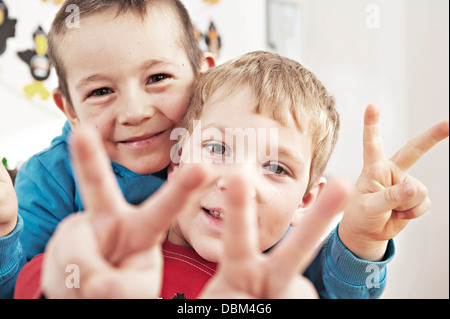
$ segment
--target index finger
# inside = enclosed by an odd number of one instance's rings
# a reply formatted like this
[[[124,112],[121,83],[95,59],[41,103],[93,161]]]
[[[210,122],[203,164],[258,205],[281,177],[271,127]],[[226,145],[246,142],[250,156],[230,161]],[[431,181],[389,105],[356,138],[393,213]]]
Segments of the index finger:
[[[380,125],[379,121],[380,115],[379,107],[374,104],[370,104],[366,109],[364,117],[363,142],[363,154],[364,164],[368,165],[375,162],[381,161],[385,159],[385,155],[384,150],[380,129]]]
[[[223,240],[224,256],[227,262],[241,260],[256,255],[259,251],[257,220],[256,210],[251,200],[251,186],[245,178],[243,173],[239,175],[233,176],[227,181],[229,186],[226,193],[227,207],[224,218]]]
[[[438,143],[449,136],[449,120],[445,120],[433,126],[424,132],[412,139],[394,155],[391,159],[400,169],[406,171],[410,168],[427,152]]]
[[[84,207],[84,210],[88,210],[96,213],[112,211],[123,198],[123,196],[113,172],[112,171],[110,162],[107,156],[102,142],[98,133],[91,128],[83,127],[73,132],[70,138],[71,154],[71,158],[74,169],[77,182],[79,186]]]
[[[138,210],[123,226],[127,227],[131,231],[126,233],[133,234],[133,239],[130,243],[129,252],[131,252],[152,247],[159,238],[161,234],[165,233],[176,215],[184,210],[190,204],[190,200],[195,197],[197,191],[207,180],[207,169],[199,164],[192,164],[178,169],[177,173],[170,181],[166,183],[146,201],[140,205]]]

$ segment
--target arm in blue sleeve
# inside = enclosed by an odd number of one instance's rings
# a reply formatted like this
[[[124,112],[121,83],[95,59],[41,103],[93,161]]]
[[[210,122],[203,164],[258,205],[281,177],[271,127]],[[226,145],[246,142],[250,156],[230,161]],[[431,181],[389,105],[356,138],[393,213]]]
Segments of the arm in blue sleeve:
[[[315,286],[321,298],[332,299],[370,299],[379,298],[384,291],[387,277],[387,269],[386,265],[390,262],[395,254],[395,246],[393,240],[389,241],[384,260],[380,262],[371,262],[359,259],[352,254],[345,246],[339,238],[336,228],[331,234],[310,266],[305,272],[305,276],[311,280]]]
[[[23,230],[23,221],[19,214],[15,230],[7,236],[0,239],[0,299],[13,298],[15,282],[19,272],[26,262],[26,259],[21,245],[19,241],[19,238]]]
[[[35,256],[43,252],[47,243],[60,221],[72,213],[77,211],[77,206],[75,203],[75,183],[66,160],[54,161],[52,163],[50,158],[53,153],[45,153],[26,162],[20,169],[16,179],[15,187],[19,205],[19,214],[22,218],[24,222],[24,229],[20,241],[24,251],[27,261],[31,260]]]
[[[75,195],[75,183],[67,165],[68,161],[62,158],[58,161],[54,153],[46,153],[32,158],[21,166],[16,179],[15,188],[19,205],[18,222],[13,232],[0,240],[0,298],[12,298],[16,279],[22,267],[36,255],[43,252],[48,241],[60,221],[72,212],[78,212]],[[47,166],[51,167],[52,171],[47,170]]]

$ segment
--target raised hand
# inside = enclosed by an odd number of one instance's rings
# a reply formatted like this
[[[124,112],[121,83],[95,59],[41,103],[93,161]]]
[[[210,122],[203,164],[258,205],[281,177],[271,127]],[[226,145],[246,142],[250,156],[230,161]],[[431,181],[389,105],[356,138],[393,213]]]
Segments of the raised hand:
[[[394,237],[405,228],[410,220],[420,217],[429,210],[431,203],[425,186],[406,172],[427,152],[440,141],[448,137],[449,133],[449,120],[442,121],[411,140],[391,158],[387,159],[384,152],[380,129],[379,118],[380,114],[377,105],[369,105],[365,113],[363,138],[364,144],[363,154],[364,162],[362,173],[356,183],[355,192],[345,209],[343,218],[340,224],[338,233],[340,238],[350,251],[360,258],[371,261],[378,261],[383,258],[388,240]]]
[[[84,203],[85,212],[68,217],[58,227],[47,247],[42,276],[42,285],[46,297],[55,298],[155,298],[159,297],[162,275],[162,258],[160,248],[160,242],[165,235],[173,218],[187,203],[192,191],[201,185],[206,177],[205,170],[198,166],[193,166],[177,175],[170,184],[166,184],[148,200],[139,206],[132,206],[126,202],[112,172],[101,142],[97,134],[90,130],[81,130],[73,134],[71,141],[74,167]],[[80,286],[76,289],[67,286],[66,281],[69,274],[65,271],[68,266],[78,270],[80,275]]]
[[[5,237],[14,230],[17,220],[17,216],[18,206],[17,199],[13,184],[9,174],[4,166],[0,162],[0,238]]]
[[[229,206],[225,220],[223,236],[224,252],[219,264],[218,272],[215,278],[207,284],[200,297],[212,299],[221,298],[284,298],[317,298],[317,292],[311,283],[301,275],[309,264],[316,252],[317,246],[336,214],[342,211],[350,195],[350,187],[342,181],[331,181],[317,201],[314,207],[303,216],[296,227],[274,248],[268,254],[262,254],[259,249],[256,214],[255,209],[251,204],[250,195],[245,179],[238,176],[231,179],[230,183],[234,186],[228,190],[227,199]]]

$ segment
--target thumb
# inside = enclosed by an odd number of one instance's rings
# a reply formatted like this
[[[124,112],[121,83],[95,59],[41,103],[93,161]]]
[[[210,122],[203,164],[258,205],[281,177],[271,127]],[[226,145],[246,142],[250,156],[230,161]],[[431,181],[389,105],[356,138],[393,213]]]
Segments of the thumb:
[[[368,195],[373,197],[371,199],[368,206],[372,213],[384,213],[391,210],[394,210],[398,207],[402,206],[410,200],[416,195],[417,191],[416,186],[412,183],[404,182],[393,186],[388,187],[381,191]]]

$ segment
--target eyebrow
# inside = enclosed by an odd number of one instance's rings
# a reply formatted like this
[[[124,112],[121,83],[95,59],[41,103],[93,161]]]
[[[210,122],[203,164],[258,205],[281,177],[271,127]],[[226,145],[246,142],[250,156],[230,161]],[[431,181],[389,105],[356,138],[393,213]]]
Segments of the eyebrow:
[[[180,67],[175,62],[167,59],[150,59],[145,61],[139,65],[138,70],[145,70],[158,66],[163,66]],[[83,87],[88,85],[89,83],[101,81],[110,79],[109,78],[109,77],[105,75],[99,74],[93,74],[91,75],[83,78],[77,83],[76,88],[77,90]]]
[[[78,90],[81,88],[82,88],[92,82],[96,82],[109,79],[105,76],[100,74],[94,74],[87,77],[81,79],[77,84],[75,88]]]
[[[278,151],[278,156],[281,157],[286,157],[296,165],[297,165],[302,168],[305,166],[304,161],[301,157],[299,153],[295,154],[297,152],[293,152],[292,148],[288,148],[281,146],[279,146]]]
[[[148,69],[157,66],[166,66],[179,67],[179,66],[176,62],[169,59],[150,59],[146,61],[142,62],[138,69]]]
[[[208,130],[206,129],[211,129],[211,128],[219,130],[221,133],[225,133],[226,127],[224,125],[216,123],[209,123],[206,125],[201,124],[201,130],[202,132]]]

